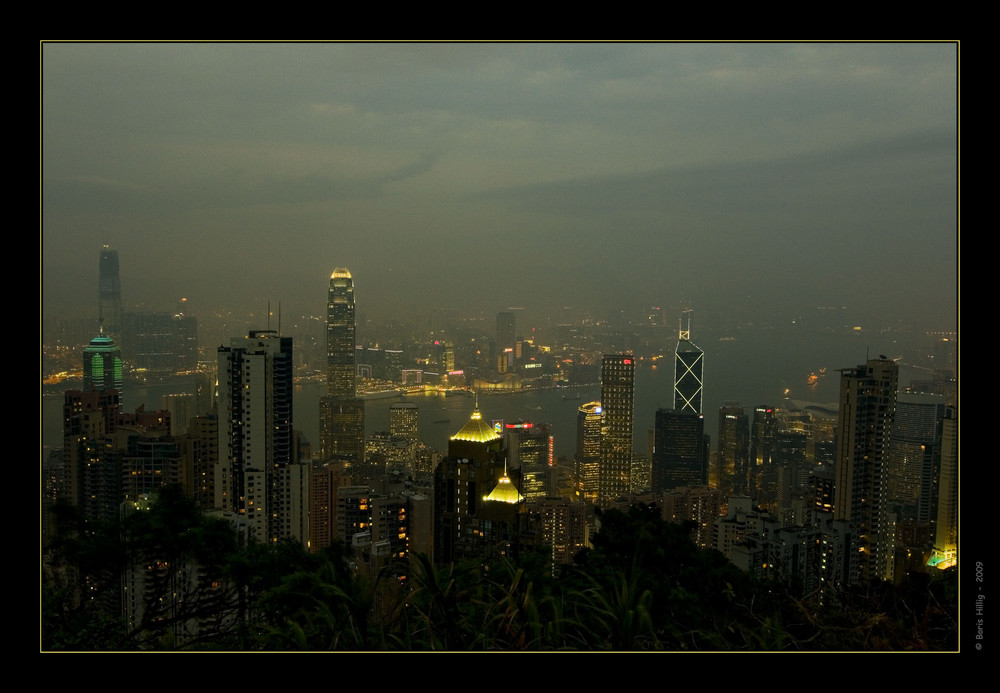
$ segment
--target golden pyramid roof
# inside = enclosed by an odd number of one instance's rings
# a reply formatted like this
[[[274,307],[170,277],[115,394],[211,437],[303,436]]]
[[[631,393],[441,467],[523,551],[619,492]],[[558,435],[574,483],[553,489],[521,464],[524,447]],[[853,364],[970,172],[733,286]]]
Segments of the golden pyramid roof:
[[[451,437],[451,440],[457,440],[484,443],[492,442],[501,438],[501,434],[483,420],[477,407],[473,412],[471,419],[463,426],[461,430]]]
[[[497,501],[515,504],[520,502],[525,499],[519,492],[505,472],[494,489],[488,495],[484,497],[484,501]]]

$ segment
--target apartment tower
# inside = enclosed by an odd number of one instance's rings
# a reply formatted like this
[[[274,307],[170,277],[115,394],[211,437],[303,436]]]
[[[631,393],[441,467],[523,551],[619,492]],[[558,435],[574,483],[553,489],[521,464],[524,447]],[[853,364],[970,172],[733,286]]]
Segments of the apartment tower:
[[[887,358],[869,359],[866,364],[841,370],[840,404],[838,417],[834,511],[835,520],[849,520],[854,538],[857,542],[856,560],[849,568],[849,581],[860,583],[891,578],[893,542],[888,503],[888,468],[890,444],[896,406],[898,374],[898,364]]]
[[[221,346],[218,350],[219,463],[215,475],[216,506],[236,517],[238,528],[248,537],[259,542],[272,542],[291,536],[306,540],[301,511],[303,499],[297,491],[302,482],[292,425],[293,377],[292,338],[279,336],[274,330],[250,331],[247,337],[231,339],[231,346]]]

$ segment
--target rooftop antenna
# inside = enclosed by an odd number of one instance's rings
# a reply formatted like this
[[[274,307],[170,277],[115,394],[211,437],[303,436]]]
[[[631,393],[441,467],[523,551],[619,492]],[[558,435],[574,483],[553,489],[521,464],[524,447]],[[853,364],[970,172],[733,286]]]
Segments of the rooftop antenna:
[[[269,332],[270,328],[270,317],[271,313],[270,306],[270,302],[268,299],[267,304],[266,324],[266,328]]]
[[[679,320],[679,340],[690,340],[690,330],[692,309],[687,309],[682,312],[682,316]],[[686,327],[683,323],[685,315],[687,318],[687,324]]]

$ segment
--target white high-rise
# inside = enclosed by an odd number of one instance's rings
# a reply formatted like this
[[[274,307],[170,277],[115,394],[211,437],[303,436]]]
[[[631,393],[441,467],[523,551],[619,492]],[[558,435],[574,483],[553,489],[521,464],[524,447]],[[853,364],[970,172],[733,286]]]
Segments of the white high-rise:
[[[251,331],[247,337],[232,339],[230,346],[218,347],[219,462],[216,472],[216,506],[237,517],[239,526],[252,539],[259,542],[273,542],[290,536],[305,540],[307,535],[303,498],[304,473],[297,461],[292,419],[293,379],[292,339],[270,330]]]

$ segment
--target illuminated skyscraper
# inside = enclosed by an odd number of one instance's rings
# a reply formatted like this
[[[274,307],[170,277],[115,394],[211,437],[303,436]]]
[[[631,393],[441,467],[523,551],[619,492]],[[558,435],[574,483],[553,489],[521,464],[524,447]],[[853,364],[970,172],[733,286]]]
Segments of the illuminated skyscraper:
[[[417,404],[413,402],[398,402],[390,405],[389,410],[389,428],[391,435],[405,438],[410,446],[415,449],[419,444],[419,410]]]
[[[686,326],[682,325],[679,330],[679,336],[675,354],[674,395],[674,410],[681,412],[687,412],[702,415],[702,393],[704,358],[704,352],[690,341],[690,333],[691,311],[684,311],[688,321]]]
[[[504,430],[507,465],[511,470],[519,469],[521,477],[520,491],[527,499],[544,498],[553,490],[554,441],[550,424],[529,422],[518,420],[505,424]]]
[[[778,429],[777,409],[773,406],[759,405],[754,410],[750,436],[750,454],[747,474],[748,492],[751,496],[764,486],[766,477],[771,471],[776,436]]]
[[[121,500],[121,469],[116,454],[107,455],[106,443],[117,431],[119,404],[118,390],[73,390],[64,392],[63,420],[64,424],[63,449],[66,499],[80,509],[81,517],[87,522],[110,522],[117,518]]]
[[[577,424],[577,443],[574,464],[575,481],[578,496],[591,503],[596,503],[598,498],[601,445],[601,430],[602,410],[600,402],[594,401],[583,405],[578,409]]]
[[[936,529],[936,533],[932,563],[941,569],[957,564],[958,530],[958,488],[959,466],[958,443],[958,420],[957,407],[948,406],[941,422],[940,469]]]
[[[103,332],[120,344],[123,332],[124,318],[119,271],[118,250],[112,250],[105,244],[101,251],[99,269],[99,318]]]
[[[91,340],[88,346],[84,348],[83,363],[83,391],[88,391],[92,388],[99,392],[114,390],[121,394],[123,386],[123,366],[120,350],[111,337],[106,334],[102,330],[101,334]]]
[[[489,493],[494,489],[505,469],[502,435],[482,417],[477,405],[469,421],[448,441],[448,455],[439,462],[434,474],[434,558],[436,563],[447,563],[473,553],[481,538],[476,517]]]
[[[898,364],[884,357],[870,360],[864,365],[841,370],[840,404],[837,433],[836,477],[834,504],[835,519],[848,520],[857,543],[856,561],[849,569],[850,581],[863,583],[891,578],[893,534],[889,524],[888,491],[888,466],[890,443],[896,407],[898,372]]]
[[[354,287],[351,273],[345,268],[336,268],[331,275],[328,294],[327,350],[328,360],[327,385],[327,394],[341,398],[353,398],[357,396],[356,383],[356,324]]]
[[[633,416],[635,367],[633,356],[625,354],[605,354],[602,361],[601,398],[602,413],[598,503],[604,507],[609,506],[614,500],[631,492],[631,475],[633,452]]]
[[[738,495],[748,493],[748,461],[750,446],[750,432],[749,419],[738,402],[726,402],[719,412],[718,445],[719,460],[717,485],[727,493]]]
[[[320,441],[321,455],[324,460],[337,460],[345,463],[359,481],[366,473],[361,467],[365,459],[364,422],[364,401],[357,397],[356,376],[356,328],[354,283],[351,274],[346,268],[336,268],[331,275],[328,294],[327,350],[328,357],[327,394],[320,402]]]

